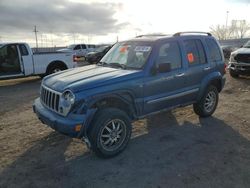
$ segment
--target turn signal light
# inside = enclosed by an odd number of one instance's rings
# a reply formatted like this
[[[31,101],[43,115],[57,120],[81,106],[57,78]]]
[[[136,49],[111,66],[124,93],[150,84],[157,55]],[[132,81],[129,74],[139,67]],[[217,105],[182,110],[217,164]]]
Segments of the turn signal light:
[[[75,131],[78,132],[80,132],[82,125],[76,125],[75,127]]]

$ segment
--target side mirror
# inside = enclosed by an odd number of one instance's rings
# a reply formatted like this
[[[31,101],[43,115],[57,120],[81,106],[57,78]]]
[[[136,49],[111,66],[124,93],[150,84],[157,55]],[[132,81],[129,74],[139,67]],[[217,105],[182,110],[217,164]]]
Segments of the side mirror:
[[[171,63],[162,63],[158,65],[158,72],[160,73],[164,73],[172,71],[171,70]]]

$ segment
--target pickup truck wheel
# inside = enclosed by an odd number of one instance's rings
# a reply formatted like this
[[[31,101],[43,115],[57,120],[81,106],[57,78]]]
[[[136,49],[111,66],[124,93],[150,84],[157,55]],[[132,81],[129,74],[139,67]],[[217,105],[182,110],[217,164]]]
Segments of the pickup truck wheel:
[[[214,112],[217,106],[219,97],[217,88],[215,86],[211,85],[207,88],[207,89],[204,95],[199,102],[198,102],[193,105],[194,112],[201,117],[206,117],[211,116]]]
[[[48,73],[47,75],[62,71],[66,69],[64,66],[58,65],[52,65],[50,68],[49,66]]]
[[[231,77],[236,78],[240,77],[239,76],[239,74],[238,74],[234,71],[230,69],[229,72]]]
[[[122,111],[118,109],[112,108],[107,108],[100,110],[95,116],[94,121],[91,125],[91,127],[89,133],[89,139],[91,143],[92,148],[91,149],[95,152],[97,156],[104,158],[107,158],[112,157],[118,154],[123,151],[126,147],[128,143],[131,136],[131,124],[128,116]]]

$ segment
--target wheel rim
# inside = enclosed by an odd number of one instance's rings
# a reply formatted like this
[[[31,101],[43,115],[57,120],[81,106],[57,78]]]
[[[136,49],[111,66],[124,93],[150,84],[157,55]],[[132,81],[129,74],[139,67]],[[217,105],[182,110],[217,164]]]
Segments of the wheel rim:
[[[125,139],[126,135],[126,127],[125,123],[122,120],[118,119],[114,119],[108,122],[107,122],[101,131],[100,138],[100,143],[103,149],[107,150],[108,151],[113,151],[119,148],[123,143]]]
[[[214,109],[216,102],[216,95],[214,91],[209,91],[205,99],[204,107],[206,111],[207,112],[209,113],[210,112]]]

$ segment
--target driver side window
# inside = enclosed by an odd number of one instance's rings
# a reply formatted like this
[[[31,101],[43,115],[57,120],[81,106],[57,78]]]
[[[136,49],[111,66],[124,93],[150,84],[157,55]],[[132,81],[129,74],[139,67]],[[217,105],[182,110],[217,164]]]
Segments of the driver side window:
[[[75,46],[74,50],[78,50],[82,48],[81,47],[80,45],[76,45],[76,48]]]
[[[180,52],[179,46],[177,42],[166,42],[160,47],[158,55],[157,64],[158,65],[164,63],[170,63],[171,67],[171,71],[172,70],[178,69],[182,67],[181,53]]]

